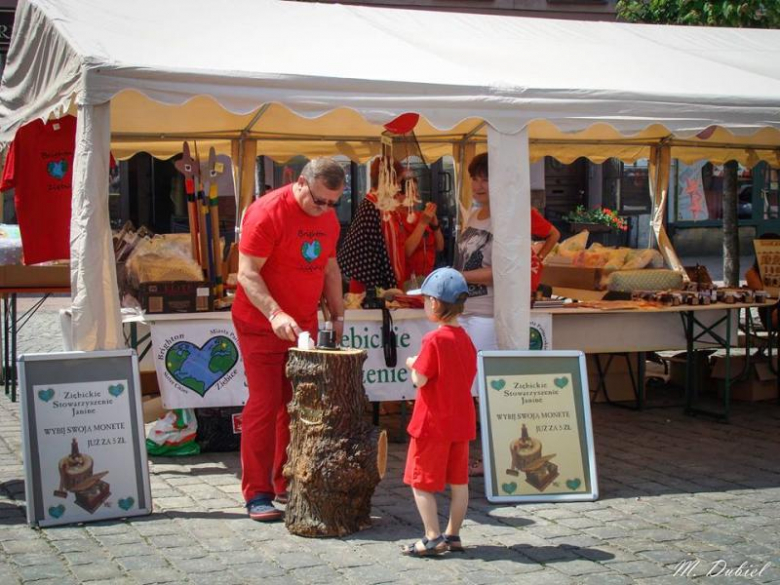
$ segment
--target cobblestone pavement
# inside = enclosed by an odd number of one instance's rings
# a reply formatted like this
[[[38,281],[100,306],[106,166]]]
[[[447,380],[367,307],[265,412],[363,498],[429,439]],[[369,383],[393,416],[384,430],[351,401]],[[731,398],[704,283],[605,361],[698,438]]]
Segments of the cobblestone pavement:
[[[150,463],[154,513],[148,517],[40,530],[26,526],[18,403],[0,395],[0,584],[141,583],[273,584],[358,583],[466,583],[591,584],[715,582],[720,583],[780,583],[780,405],[769,403],[735,405],[732,425],[684,416],[679,408],[654,409],[639,413],[596,404],[593,413],[601,497],[597,502],[511,506],[490,504],[484,499],[482,479],[472,482],[472,498],[463,532],[466,554],[413,560],[399,555],[400,546],[420,535],[421,525],[408,488],[401,483],[405,446],[391,443],[388,473],[373,497],[373,528],[340,539],[307,539],[290,535],[282,523],[267,525],[249,521],[241,505],[238,455],[218,453],[183,459],[157,458]],[[45,307],[20,333],[20,352],[60,350],[56,311]],[[706,572],[743,565],[743,571],[764,569],[760,575],[707,578]],[[674,576],[682,561],[692,561],[686,576]]]

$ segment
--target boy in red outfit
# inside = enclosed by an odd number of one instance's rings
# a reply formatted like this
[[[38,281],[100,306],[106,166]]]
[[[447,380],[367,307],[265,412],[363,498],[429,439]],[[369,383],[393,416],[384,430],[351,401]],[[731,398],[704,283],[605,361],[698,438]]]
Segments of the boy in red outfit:
[[[420,289],[409,294],[424,294],[426,316],[430,321],[438,323],[438,328],[423,337],[420,353],[407,360],[414,384],[419,388],[412,417],[407,429],[411,437],[404,477],[404,482],[412,487],[417,507],[424,524],[425,537],[403,549],[404,554],[415,556],[437,555],[447,551],[462,551],[459,533],[468,505],[468,465],[469,441],[476,439],[475,411],[470,388],[476,373],[476,349],[457,319],[468,296],[468,287],[461,273],[451,268],[442,268],[430,273]],[[434,492],[443,491],[445,484],[451,485],[451,508],[446,532],[441,534]]]

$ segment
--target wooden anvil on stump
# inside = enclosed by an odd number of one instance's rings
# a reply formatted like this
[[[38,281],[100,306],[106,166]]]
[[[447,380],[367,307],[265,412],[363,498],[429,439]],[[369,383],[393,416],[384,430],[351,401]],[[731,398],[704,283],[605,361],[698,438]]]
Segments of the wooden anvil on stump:
[[[290,415],[290,441],[288,449],[288,461],[283,472],[288,484],[289,501],[285,513],[285,525],[292,534],[313,537],[347,535],[370,526],[371,497],[385,470],[386,458],[386,435],[366,419],[368,401],[362,383],[362,365],[366,358],[366,352],[361,350],[303,350],[294,348],[290,350],[285,372],[293,387],[293,396],[288,408]]]

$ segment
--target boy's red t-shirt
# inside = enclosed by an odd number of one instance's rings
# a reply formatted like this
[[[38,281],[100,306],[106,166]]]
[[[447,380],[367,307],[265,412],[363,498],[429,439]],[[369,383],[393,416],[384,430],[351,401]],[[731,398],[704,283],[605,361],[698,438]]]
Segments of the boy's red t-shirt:
[[[414,370],[428,378],[427,383],[418,390],[413,413],[407,430],[412,437],[419,438],[423,437],[455,441],[469,441],[476,438],[476,416],[471,391],[473,380],[476,374],[476,350],[469,336],[462,327],[442,326],[423,336],[421,350],[414,364]]]
[[[552,224],[541,215],[535,208],[531,208],[531,236],[538,238],[547,238],[553,228]],[[531,256],[531,291],[533,295],[539,285],[541,278],[543,267],[542,261],[533,250]]]
[[[326,264],[330,258],[335,257],[340,225],[333,209],[318,217],[307,215],[295,201],[291,184],[265,195],[250,205],[246,210],[243,221],[239,249],[242,254],[267,259],[260,273],[271,294],[283,311],[292,317],[302,329],[316,333],[318,304],[323,291]],[[239,283],[232,310],[233,316],[238,320],[256,325],[259,329],[272,330],[270,322],[251,302]]]

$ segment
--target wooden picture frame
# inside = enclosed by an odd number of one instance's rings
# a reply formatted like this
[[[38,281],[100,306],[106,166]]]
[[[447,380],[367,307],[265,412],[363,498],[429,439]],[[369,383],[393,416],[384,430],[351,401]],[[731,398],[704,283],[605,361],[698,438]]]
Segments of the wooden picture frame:
[[[585,356],[581,351],[483,351],[478,353],[478,372],[481,430],[486,496],[493,503],[520,502],[591,501],[598,499],[598,488]]]

